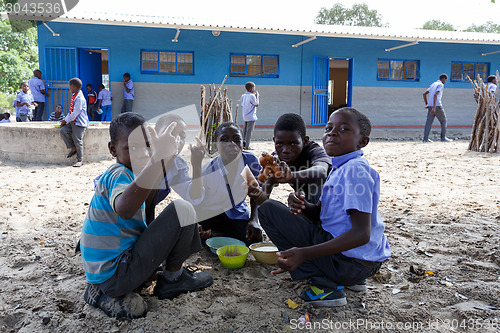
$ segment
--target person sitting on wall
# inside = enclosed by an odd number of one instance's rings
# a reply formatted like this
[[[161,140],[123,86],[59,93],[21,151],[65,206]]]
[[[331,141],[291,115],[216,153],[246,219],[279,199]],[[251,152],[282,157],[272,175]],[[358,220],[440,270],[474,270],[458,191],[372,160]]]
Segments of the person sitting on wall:
[[[81,92],[82,82],[79,78],[74,78],[69,81],[69,87],[72,94],[68,115],[60,122],[61,126],[60,133],[66,145],[70,150],[67,155],[67,159],[77,154],[77,160],[73,167],[81,167],[83,162],[83,138],[89,122],[86,112],[86,103],[82,90]]]

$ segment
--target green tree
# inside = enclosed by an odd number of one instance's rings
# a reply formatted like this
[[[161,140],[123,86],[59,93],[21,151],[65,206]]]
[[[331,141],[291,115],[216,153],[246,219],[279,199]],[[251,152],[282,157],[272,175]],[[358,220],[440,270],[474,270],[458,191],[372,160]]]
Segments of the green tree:
[[[370,10],[368,6],[364,3],[360,4],[355,4],[350,8],[345,7],[340,3],[335,3],[332,8],[328,9],[324,7],[321,8],[315,20],[315,23],[320,24],[338,25],[359,26],[364,26],[379,27],[383,26],[382,21],[382,16],[375,10]]]
[[[13,31],[12,27],[9,20],[0,20],[0,93],[7,94],[14,94],[19,87],[20,82],[29,79],[34,69],[38,68],[37,32],[35,27],[31,26],[31,22],[27,21],[16,21],[15,24],[18,27],[25,25],[26,29],[21,29],[17,32]],[[0,105],[0,107],[8,107],[11,105]]]
[[[433,30],[452,31],[456,31],[452,24],[438,20],[430,20],[430,21],[425,22],[421,29],[428,30]]]
[[[478,25],[473,24],[468,28],[464,31],[472,32],[476,32],[495,33],[500,33],[500,25],[496,24],[491,21],[487,21],[485,24],[477,26]]]

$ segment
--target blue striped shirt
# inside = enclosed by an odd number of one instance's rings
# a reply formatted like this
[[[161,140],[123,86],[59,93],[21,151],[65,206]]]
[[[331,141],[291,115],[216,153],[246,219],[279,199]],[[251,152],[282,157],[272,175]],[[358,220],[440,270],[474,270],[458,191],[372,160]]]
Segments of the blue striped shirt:
[[[90,283],[97,284],[104,282],[114,275],[122,253],[133,246],[146,227],[145,204],[143,203],[132,219],[123,219],[116,213],[114,205],[116,197],[124,192],[127,187],[135,178],[131,170],[121,164],[115,163],[106,170],[99,179],[95,188],[95,193],[92,199],[82,228],[81,241],[81,250],[86,278]]]

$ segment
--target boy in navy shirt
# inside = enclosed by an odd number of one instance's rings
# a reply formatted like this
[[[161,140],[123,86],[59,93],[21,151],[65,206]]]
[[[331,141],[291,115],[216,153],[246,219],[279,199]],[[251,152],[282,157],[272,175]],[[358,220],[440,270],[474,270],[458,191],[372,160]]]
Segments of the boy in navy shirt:
[[[366,278],[373,275],[380,269],[382,262],[390,258],[390,248],[384,232],[384,224],[378,212],[378,204],[380,193],[380,179],[378,173],[370,167],[361,150],[368,144],[371,127],[369,119],[363,114],[352,108],[342,108],[331,114],[323,138],[323,145],[328,155],[332,157],[332,169],[324,185],[322,196],[317,204],[312,204],[304,199],[304,193],[291,193],[288,200],[289,208],[275,200],[267,200],[259,208],[259,220],[266,233],[278,248],[278,270],[271,272],[277,274],[289,271],[294,280],[309,280],[310,285],[303,291],[300,297],[305,301],[316,306],[339,306],[347,304],[343,286],[356,291],[366,290]],[[260,188],[254,186],[249,188],[249,195],[255,198],[258,204],[264,197]],[[317,220],[322,226],[314,225]]]

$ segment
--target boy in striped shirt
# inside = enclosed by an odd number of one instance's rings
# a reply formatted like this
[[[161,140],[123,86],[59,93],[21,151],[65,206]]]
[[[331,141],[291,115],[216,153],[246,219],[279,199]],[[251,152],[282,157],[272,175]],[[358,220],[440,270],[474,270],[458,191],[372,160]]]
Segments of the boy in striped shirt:
[[[202,249],[197,227],[195,211],[191,204],[183,200],[176,200],[169,204],[158,217],[148,224],[146,214],[150,206],[156,202],[156,189],[163,178],[163,165],[171,165],[170,161],[176,157],[178,150],[176,140],[172,134],[177,123],[173,122],[162,135],[158,136],[152,128],[147,126],[145,118],[141,115],[131,112],[121,114],[110,123],[110,141],[108,145],[111,154],[117,160],[99,179],[95,188],[95,192],[82,228],[81,241],[81,249],[85,274],[89,283],[84,295],[85,301],[92,306],[100,308],[110,317],[131,319],[145,316],[148,308],[142,297],[132,291],[140,286],[156,271],[160,264],[165,263],[163,271],[159,276],[153,293],[161,299],[171,299],[183,293],[202,289],[211,285],[213,281],[212,276],[204,272],[195,273],[182,267],[183,262],[192,254]]]

